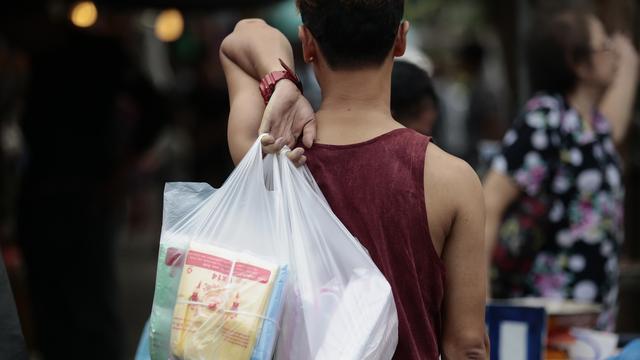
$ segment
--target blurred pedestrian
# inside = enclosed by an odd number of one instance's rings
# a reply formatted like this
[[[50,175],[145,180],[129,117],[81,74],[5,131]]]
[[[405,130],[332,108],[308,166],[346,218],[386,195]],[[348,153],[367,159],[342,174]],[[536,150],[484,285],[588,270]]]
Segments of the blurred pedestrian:
[[[532,28],[528,45],[528,55],[530,79],[536,94],[526,105],[522,113],[504,136],[502,152],[493,160],[492,169],[485,180],[487,259],[494,267],[492,274],[492,292],[495,297],[537,296],[550,298],[602,303],[603,309],[597,323],[599,329],[614,330],[618,289],[618,255],[623,236],[623,187],[620,159],[616,150],[616,141],[624,138],[628,125],[633,95],[616,97],[615,101],[619,111],[607,119],[600,110],[609,94],[634,93],[637,79],[637,53],[626,48],[626,55],[619,54],[620,40],[613,42],[596,16],[584,10],[572,8],[544,14]]]
[[[425,135],[433,135],[433,131],[436,121],[439,116],[439,101],[430,76],[425,70],[414,64],[408,61],[402,60],[395,60],[392,73],[391,96],[391,109],[394,119],[407,127],[415,130]]]

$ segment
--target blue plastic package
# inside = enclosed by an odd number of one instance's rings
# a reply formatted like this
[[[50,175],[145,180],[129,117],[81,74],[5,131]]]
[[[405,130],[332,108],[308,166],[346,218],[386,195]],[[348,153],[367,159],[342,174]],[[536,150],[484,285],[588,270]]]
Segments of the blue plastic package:
[[[149,321],[147,321],[145,325],[136,351],[135,360],[150,360],[149,335]]]
[[[640,359],[640,339],[637,339],[626,345],[619,355],[610,358],[607,360],[635,360]]]
[[[288,266],[283,266],[279,271],[274,285],[265,316],[269,320],[264,320],[262,326],[259,337],[250,360],[267,360],[271,359],[278,335],[279,327],[277,323],[283,307],[284,295],[284,291],[286,287],[288,276]]]

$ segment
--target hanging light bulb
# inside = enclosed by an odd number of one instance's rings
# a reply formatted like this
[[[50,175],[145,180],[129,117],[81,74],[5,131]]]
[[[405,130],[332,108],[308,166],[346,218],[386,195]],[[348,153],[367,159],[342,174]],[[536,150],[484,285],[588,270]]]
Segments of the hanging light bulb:
[[[161,12],[157,17],[155,23],[155,29],[154,31],[157,38],[165,42],[171,42],[180,38],[184,30],[184,20],[180,11],[176,9],[168,9]]]
[[[95,24],[98,16],[98,12],[96,7],[94,3],[90,1],[83,1],[75,4],[72,8],[70,12],[70,19],[73,24],[78,27],[85,28],[90,27]]]

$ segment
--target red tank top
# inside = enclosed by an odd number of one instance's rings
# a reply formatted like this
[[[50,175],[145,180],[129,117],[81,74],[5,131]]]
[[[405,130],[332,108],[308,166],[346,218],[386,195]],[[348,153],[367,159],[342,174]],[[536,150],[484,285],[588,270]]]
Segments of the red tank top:
[[[432,243],[428,227],[424,193],[424,167],[426,147],[431,139],[409,129],[403,128],[394,130],[365,142],[347,145],[314,144],[312,148],[306,150],[307,165],[334,212],[347,228],[363,245],[391,285],[398,313],[399,325],[399,340],[394,359],[438,359],[442,322],[441,311],[444,293],[445,268]]]

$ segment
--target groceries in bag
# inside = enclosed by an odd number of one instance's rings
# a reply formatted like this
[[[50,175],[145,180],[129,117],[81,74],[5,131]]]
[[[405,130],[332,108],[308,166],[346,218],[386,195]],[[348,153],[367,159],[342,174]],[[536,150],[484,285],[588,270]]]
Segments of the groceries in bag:
[[[268,263],[248,254],[238,253],[210,245],[192,242],[187,252],[173,315],[171,346],[173,355],[179,358],[189,358],[250,359],[264,321],[277,322],[277,319],[268,319],[267,312],[274,288],[280,269],[278,265]]]
[[[392,359],[397,343],[397,317],[391,287],[362,246],[336,218],[306,167],[296,168],[283,153],[263,157],[259,139],[220,189],[215,190],[203,184],[173,183],[166,186],[162,230],[154,302],[150,323],[150,347],[152,360],[180,359],[185,360],[216,359],[287,360],[324,359],[383,360]]]

